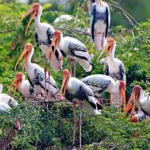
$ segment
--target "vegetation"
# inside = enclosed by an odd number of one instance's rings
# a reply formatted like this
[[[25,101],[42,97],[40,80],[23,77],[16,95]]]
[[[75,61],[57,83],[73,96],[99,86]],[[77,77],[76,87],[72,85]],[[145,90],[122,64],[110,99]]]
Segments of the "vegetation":
[[[18,93],[14,98],[19,101],[20,105],[7,113],[0,115],[0,129],[3,128],[7,129],[13,126],[14,120],[16,116],[21,122],[23,128],[19,131],[12,144],[12,149],[15,148],[23,150],[26,149],[32,150],[36,149],[40,150],[43,149],[47,150],[54,149],[68,149],[72,146],[73,113],[72,106],[64,103],[42,103],[42,105],[31,105],[24,101]],[[104,104],[102,114],[101,116],[88,116],[85,111],[83,115],[82,140],[84,149],[88,150],[97,149],[101,150],[112,149],[116,150],[131,149],[150,149],[150,135],[149,131],[150,131],[149,121],[147,120],[135,124],[130,122],[128,116],[121,117],[123,112],[113,107],[111,108]],[[27,36],[24,35],[28,18],[24,20],[20,26],[16,27],[17,22],[25,11],[31,6],[28,5],[20,4],[13,1],[9,3],[2,3],[0,6],[0,18],[1,22],[0,31],[0,49],[1,53],[0,58],[1,61],[0,66],[0,81],[4,87],[4,92],[6,92],[16,73],[21,70],[21,66],[17,68],[17,71],[14,71],[14,66],[24,46],[27,42],[31,42],[35,47],[35,53],[32,61],[37,63],[43,66],[43,62],[41,53],[35,44],[34,35],[34,23],[30,26]],[[127,100],[130,95],[133,86],[137,84],[142,86],[142,88],[150,91],[150,66],[148,62],[150,61],[150,18],[145,22],[139,23],[131,29],[126,28],[122,26],[118,26],[112,27],[109,36],[114,38],[117,42],[117,48],[115,56],[123,61],[125,66],[127,77]],[[95,51],[90,37],[85,34],[85,18],[86,12],[81,8],[81,3],[76,2],[70,14],[74,16],[73,20],[66,23],[54,24],[51,22],[58,16],[65,13],[61,7],[59,12],[53,10],[53,4],[47,4],[43,5],[43,13],[41,19],[44,22],[48,22],[53,25],[56,29],[60,29],[66,35],[72,36],[78,39],[87,45],[88,49],[95,54],[93,61],[94,66],[90,74],[103,73],[103,65],[97,63],[97,59],[98,55]],[[52,75],[60,87],[62,79],[62,72],[55,74],[51,69]],[[87,75],[79,65],[77,67],[77,77],[81,78]],[[76,138],[76,145],[79,145],[79,129],[77,125]],[[64,59],[63,69],[67,67],[67,63]]]

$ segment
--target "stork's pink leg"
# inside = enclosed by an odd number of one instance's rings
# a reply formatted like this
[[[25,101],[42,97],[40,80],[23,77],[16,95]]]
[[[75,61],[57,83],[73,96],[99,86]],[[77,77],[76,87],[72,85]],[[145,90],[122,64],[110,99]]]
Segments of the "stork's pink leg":
[[[2,137],[1,144],[2,150],[5,150],[5,139],[4,128],[2,128]]]
[[[48,97],[52,96],[51,95],[50,88],[50,81],[51,83],[50,78],[50,67],[48,73],[49,82],[48,89],[49,89],[48,93]]]
[[[105,33],[102,33],[102,40],[101,45],[103,50],[104,46],[104,44],[105,40],[104,42],[105,37]]]
[[[82,122],[82,100],[80,103],[80,119],[79,124],[80,128],[79,139],[80,144],[79,148],[81,149],[82,145],[81,134]]]
[[[68,58],[68,62],[69,68],[71,75],[72,76],[73,76],[72,72],[71,63],[71,58]]]
[[[46,66],[46,59],[45,55],[43,56],[44,60],[44,67],[45,79],[45,100],[46,98],[46,94],[47,96],[46,91],[46,75],[47,71]]]
[[[75,139],[76,125],[77,121],[76,120],[76,102],[73,102],[73,106],[74,114],[74,122],[73,135],[73,141],[72,145],[74,148],[75,143]]]
[[[74,77],[76,77],[76,59],[74,59]]]

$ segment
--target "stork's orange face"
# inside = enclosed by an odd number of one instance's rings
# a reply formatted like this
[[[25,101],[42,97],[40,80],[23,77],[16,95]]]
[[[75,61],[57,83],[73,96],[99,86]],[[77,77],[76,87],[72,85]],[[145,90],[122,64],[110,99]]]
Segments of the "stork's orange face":
[[[9,92],[13,85],[14,86],[15,85],[14,93],[15,95],[16,91],[18,88],[23,78],[23,74],[20,72],[18,73],[17,73],[9,88],[7,92]]]
[[[33,48],[32,44],[31,43],[27,43],[24,48],[24,49],[21,54],[15,66],[15,71],[18,64],[22,57],[23,59],[24,57],[24,60],[22,68],[22,72],[23,72],[27,61],[30,54]]]
[[[40,5],[41,4],[35,3],[34,3],[31,7],[22,17],[17,24],[17,27],[19,25],[22,20],[26,18],[29,14],[32,14],[28,23],[28,24],[26,28],[25,35],[26,35],[28,28],[31,22],[38,14],[39,9]]]
[[[130,110],[131,110],[130,118],[132,121],[133,117],[133,116],[136,104],[139,98],[140,94],[142,90],[142,88],[140,86],[136,85],[136,87],[135,85],[133,89],[130,97],[127,105],[124,110],[125,114],[126,113]],[[130,103],[133,101],[134,104]]]
[[[66,91],[67,87],[67,83],[68,83],[70,77],[70,73],[68,69],[64,69],[66,70],[63,70],[63,79],[60,93],[61,93],[65,96]]]
[[[114,45],[114,41],[115,42],[113,38],[108,38],[107,40],[107,44],[102,51],[99,56],[98,59],[99,60],[103,53],[107,50],[107,54],[105,59],[105,63],[107,61],[108,57],[112,51]]]
[[[54,52],[53,53],[55,54],[56,49],[60,41],[61,35],[62,34],[61,31],[57,30],[54,32],[52,43],[51,41],[50,49],[49,47],[50,50],[53,45],[54,47]]]

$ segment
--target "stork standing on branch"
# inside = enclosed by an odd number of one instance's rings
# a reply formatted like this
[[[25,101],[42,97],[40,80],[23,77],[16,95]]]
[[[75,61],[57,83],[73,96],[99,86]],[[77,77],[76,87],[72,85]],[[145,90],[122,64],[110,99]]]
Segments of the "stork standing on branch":
[[[63,72],[63,78],[61,90],[61,94],[63,91],[63,93],[67,100],[73,102],[74,116],[74,121],[73,138],[73,148],[75,143],[75,136],[76,122],[77,124],[76,117],[76,104],[78,104],[80,108],[80,122],[79,120],[80,130],[79,138],[80,144],[80,150],[81,148],[81,136],[82,118],[82,108],[84,108],[90,116],[91,115],[99,115],[101,114],[101,110],[102,108],[100,104],[94,96],[94,95],[91,89],[85,84],[81,81],[74,77],[71,77],[69,70],[65,69]]]
[[[107,43],[103,50],[102,51],[98,59],[100,58],[104,51],[108,50],[107,53],[104,64],[105,64],[105,74],[112,77],[115,81],[118,80],[127,82],[126,81],[126,77],[125,70],[123,62],[119,59],[114,57],[114,55],[116,47],[116,41],[112,38],[107,38]],[[110,94],[110,98],[112,103],[112,105],[117,106],[121,106],[120,102],[120,98],[118,94]]]
[[[95,47],[98,50],[102,50],[104,48],[110,25],[110,10],[108,4],[104,2],[101,0],[96,0],[96,1],[93,5],[91,11],[90,24],[92,40],[93,40]]]
[[[71,65],[71,59],[73,59],[74,60],[74,76],[76,76],[76,62],[77,62],[82,66],[84,70],[88,71],[88,72],[92,70],[92,67],[91,58],[86,47],[83,43],[76,39],[71,37],[63,37],[63,35],[61,31],[57,30],[54,33],[54,35],[50,48],[54,45],[55,46],[54,50],[55,49],[58,47],[61,51],[63,55],[67,57],[70,70],[71,74],[73,74],[72,72]],[[54,52],[55,54],[55,51]]]

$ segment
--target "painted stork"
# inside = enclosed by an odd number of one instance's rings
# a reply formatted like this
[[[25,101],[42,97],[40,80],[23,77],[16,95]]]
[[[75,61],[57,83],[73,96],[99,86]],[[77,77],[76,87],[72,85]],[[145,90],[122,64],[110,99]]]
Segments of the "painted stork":
[[[104,51],[108,50],[107,55],[105,59],[105,74],[110,76],[115,80],[122,80],[126,82],[126,77],[125,70],[123,62],[119,59],[114,57],[114,55],[116,47],[116,41],[112,38],[108,38],[107,41],[107,45],[105,46],[98,59],[100,58]]]
[[[24,67],[26,71],[30,82],[34,87],[34,89],[35,93],[39,93],[39,89],[41,89],[41,93],[42,93],[42,89],[46,90],[46,92],[50,92],[51,94],[55,95],[56,100],[57,99],[61,97],[60,96],[58,92],[59,92],[59,90],[57,86],[55,81],[51,75],[49,79],[49,76],[47,72],[46,77],[46,79],[45,79],[44,73],[44,69],[37,64],[31,62],[32,54],[33,56],[34,50],[33,45],[29,43],[27,43],[24,48],[24,49],[21,54],[15,66],[15,70],[18,64],[21,59],[22,58],[24,57],[23,67],[22,68],[22,73],[24,69]],[[44,86],[45,80],[46,80],[46,87]]]
[[[71,59],[75,60],[74,61],[74,76],[77,76],[75,75],[76,71],[76,61],[82,66],[84,70],[89,71],[87,72],[91,71],[92,67],[91,59],[88,52],[86,47],[83,43],[76,39],[71,37],[63,37],[63,35],[61,31],[57,30],[54,32],[54,36],[50,47],[53,45],[55,45],[55,49],[57,46],[61,51],[64,56],[67,56],[68,60],[68,62],[71,74],[72,74],[71,63]]]
[[[104,62],[105,68],[105,74],[112,77],[115,80],[121,80],[126,82],[126,77],[125,70],[123,62],[119,59],[118,58],[114,58],[114,55],[116,47],[116,41],[112,38],[108,38],[107,40],[107,44],[102,51],[98,59],[100,58],[104,51],[106,51],[108,49],[107,55]],[[118,94],[111,94],[110,97],[111,101],[113,105],[117,106],[121,105],[118,103],[120,103],[119,96]]]
[[[96,49],[99,50],[103,49],[105,45],[107,36],[108,34],[108,32],[110,24],[110,10],[108,4],[104,2],[101,0],[96,0],[96,2],[92,5],[90,21],[91,34],[92,38],[93,41]]]
[[[133,122],[138,122],[141,117],[143,117],[147,118],[147,116],[150,116],[150,101],[149,94],[145,94],[142,90],[142,89],[139,85],[135,85],[133,89],[129,100],[128,103],[125,108],[124,111],[126,114],[130,109],[131,111],[130,116],[130,120]],[[139,113],[135,115],[134,114],[136,104],[138,104],[138,107]],[[141,113],[142,112],[144,113]]]
[[[69,70],[65,69],[63,72],[63,78],[61,90],[61,94],[63,92],[66,99],[72,102],[73,102],[74,116],[74,122],[73,139],[73,145],[74,147],[75,137],[76,119],[76,103],[79,104],[80,110],[80,123],[79,121],[80,127],[80,150],[81,148],[81,136],[82,118],[82,108],[84,108],[90,116],[91,115],[100,115],[101,113],[101,109],[102,109],[100,104],[94,96],[94,95],[91,89],[85,84],[81,81],[74,77],[71,77],[71,72],[70,74]]]
[[[28,80],[25,80],[25,77],[23,73],[19,72],[16,74],[16,75],[9,88],[8,91],[9,93],[9,91],[14,84],[16,86],[14,90],[14,95],[16,91],[17,89],[21,95],[25,98],[34,97],[34,90],[33,85],[30,84]],[[41,94],[41,90],[40,89],[39,93],[35,93],[37,94]]]
[[[37,45],[40,49],[43,55],[44,63],[45,79],[46,77],[46,71],[47,73],[46,64],[46,59],[50,60],[49,61],[49,63],[53,70],[56,72],[60,71],[62,68],[62,55],[59,49],[57,48],[55,49],[56,53],[51,54],[52,51],[54,51],[54,46],[52,46],[49,52],[49,47],[51,43],[53,36],[53,34],[55,30],[52,26],[47,23],[41,23],[40,20],[42,12],[42,6],[38,3],[33,3],[31,7],[22,17],[19,21],[18,24],[25,18],[30,14],[32,14],[26,29],[25,34],[27,33],[28,28],[30,24],[33,19],[35,20],[35,38]],[[46,81],[45,83],[45,88],[46,86]],[[50,75],[50,70],[49,73]]]
[[[81,80],[83,82],[89,86],[92,90],[95,96],[95,97],[99,97],[99,95],[103,92],[109,92],[111,94],[117,94],[118,92],[120,99],[118,100],[122,101],[119,103],[123,102],[124,105],[126,105],[126,96],[125,98],[126,83],[123,81],[114,81],[114,79],[109,76],[100,74],[94,74],[96,75],[91,75],[86,77]],[[101,100],[98,101],[101,102]],[[110,103],[111,105],[111,100]]]
[[[6,104],[4,107],[3,103],[2,106],[3,104],[4,108],[6,107],[6,109],[10,107],[16,106],[18,105],[18,102],[13,98],[7,94],[3,93],[2,94],[3,86],[4,85],[0,84],[0,102],[2,102]],[[6,106],[7,104],[9,107]]]
[[[0,114],[1,114],[10,110],[11,110],[11,107],[19,105],[18,104],[18,102],[8,95],[3,93],[2,94],[3,86],[0,82]],[[5,135],[4,131],[5,132],[4,128],[2,128],[2,133],[1,146],[2,150],[5,150],[6,146],[5,148]],[[20,122],[17,120],[16,119],[15,128],[12,128],[13,132],[15,130],[19,131],[21,128]]]

